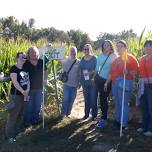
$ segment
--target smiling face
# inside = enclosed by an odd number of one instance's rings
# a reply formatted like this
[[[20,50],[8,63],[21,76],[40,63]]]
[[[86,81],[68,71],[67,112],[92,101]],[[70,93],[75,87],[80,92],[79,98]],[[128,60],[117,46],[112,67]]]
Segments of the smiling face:
[[[92,47],[90,46],[92,45],[86,44],[83,49],[84,54],[85,56],[89,56],[91,53]]]
[[[39,58],[39,52],[37,48],[35,47],[31,47],[30,49],[29,47],[28,54],[28,59],[31,60],[38,60]]]
[[[122,43],[118,42],[116,45],[117,51],[120,56],[125,52],[127,51],[127,47]]]
[[[152,45],[148,44],[144,46],[144,50],[145,54],[150,55],[152,54]]]
[[[35,50],[31,49],[29,53],[30,60],[35,60],[37,57]]]
[[[103,45],[103,51],[104,53],[108,53],[112,52],[112,47],[110,43],[111,42],[105,41]]]
[[[75,59],[77,55],[77,48],[75,47],[71,47],[70,52],[69,54],[71,58]]]
[[[26,55],[23,53],[19,53],[17,56],[17,63],[22,64],[24,64],[26,60]]]

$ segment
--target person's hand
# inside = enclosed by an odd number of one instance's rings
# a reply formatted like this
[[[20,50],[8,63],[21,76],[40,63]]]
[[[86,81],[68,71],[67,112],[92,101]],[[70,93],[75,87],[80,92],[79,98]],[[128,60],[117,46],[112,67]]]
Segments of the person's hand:
[[[91,84],[94,85],[95,85],[95,81],[93,77],[91,80]]]
[[[26,94],[28,95],[29,93],[29,89],[25,90]]]
[[[107,92],[108,84],[109,83],[105,83],[104,86],[104,91]]]
[[[124,74],[129,74],[130,73],[129,70],[125,69],[123,71]]]
[[[25,90],[24,89],[21,93],[25,96],[29,95],[27,94],[29,93]]]

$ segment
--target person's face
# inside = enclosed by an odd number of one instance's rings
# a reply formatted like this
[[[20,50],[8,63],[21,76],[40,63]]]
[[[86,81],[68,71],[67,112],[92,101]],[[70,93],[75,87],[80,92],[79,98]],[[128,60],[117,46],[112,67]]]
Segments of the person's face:
[[[121,55],[128,49],[123,45],[125,44],[119,43],[118,42],[116,46],[118,54]]]
[[[84,54],[85,56],[90,55],[90,48],[87,46],[86,45],[83,49]]]
[[[152,45],[148,44],[144,47],[144,50],[145,54],[149,54],[148,55],[152,54]]]
[[[26,59],[26,55],[24,54],[19,54],[18,59],[17,57],[17,62],[23,64],[25,63]]]
[[[111,45],[109,42],[104,42],[103,47],[104,52],[110,52],[112,50]]]
[[[30,50],[29,55],[30,60],[36,60],[37,59],[37,55],[35,50]]]
[[[71,48],[70,51],[70,56],[73,58],[77,57],[76,56],[76,52],[75,48]]]

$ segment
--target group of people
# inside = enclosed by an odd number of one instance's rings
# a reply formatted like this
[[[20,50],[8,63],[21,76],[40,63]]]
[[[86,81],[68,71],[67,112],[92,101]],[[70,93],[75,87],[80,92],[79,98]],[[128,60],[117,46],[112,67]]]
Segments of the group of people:
[[[100,100],[101,118],[97,122],[97,127],[102,128],[107,124],[108,116],[108,100],[111,90],[114,97],[115,109],[115,124],[120,127],[120,124],[123,129],[127,128],[129,111],[129,103],[133,87],[134,79],[138,77],[137,101],[137,105],[140,106],[142,117],[142,125],[136,130],[139,132],[143,132],[147,136],[152,136],[152,72],[151,68],[152,62],[152,40],[146,40],[144,44],[144,55],[137,60],[136,57],[128,53],[128,48],[127,43],[123,40],[118,41],[116,44],[116,52],[115,50],[112,41],[106,39],[102,44],[101,48],[102,50],[97,58],[93,53],[91,44],[84,44],[83,51],[84,55],[80,61],[77,57],[77,48],[73,45],[69,51],[69,57],[61,61],[63,69],[63,71],[68,73],[68,77],[67,81],[63,83],[62,107],[61,112],[62,116],[70,116],[73,104],[77,94],[77,89],[82,86],[85,106],[84,107],[84,115],[83,120],[88,119],[91,113],[93,121],[96,120],[98,112],[97,103],[97,98]],[[37,47],[34,46],[28,49],[27,54],[23,52],[18,52],[16,56],[16,64],[11,67],[10,72],[10,77],[12,82],[10,94],[10,100],[15,100],[15,107],[9,110],[9,113],[6,125],[5,134],[9,142],[13,142],[16,141],[15,137],[20,131],[20,125],[24,124],[25,127],[39,124],[41,120],[40,115],[43,95],[42,90],[44,84],[47,79],[47,69],[44,62],[40,57]]]
[[[37,47],[33,46],[33,47],[29,48],[26,55],[24,52],[18,52],[16,56],[16,64],[11,67],[10,72],[10,77],[12,82],[10,94],[10,100],[14,100],[15,104],[15,106],[10,109],[6,125],[5,134],[6,138],[8,142],[12,143],[16,141],[16,136],[20,131],[22,125],[24,124],[24,127],[28,127],[31,125],[35,125],[39,124],[41,120],[40,115],[42,101],[43,97],[42,93],[43,83],[43,60],[38,57],[40,57],[39,52]],[[47,76],[46,68],[45,71],[45,80]]]
[[[116,44],[116,52],[114,49],[113,43],[109,40],[105,40],[102,44],[101,48],[102,50],[98,57],[94,56],[92,50],[92,46],[89,44],[84,45],[83,50],[84,55],[81,60],[77,59],[77,47],[71,47],[69,53],[69,57],[62,62],[63,67],[63,71],[66,72],[70,69],[68,76],[68,80],[63,85],[62,111],[61,112],[62,116],[70,116],[72,107],[77,94],[77,88],[81,88],[79,87],[82,86],[85,105],[84,110],[84,120],[89,118],[90,112],[92,116],[92,120],[96,119],[98,113],[97,104],[97,98],[99,97],[101,113],[101,118],[97,122],[97,127],[102,128],[107,124],[108,114],[108,98],[111,91],[114,97],[115,109],[115,119],[114,124],[120,128],[120,125],[124,129],[127,127],[129,114],[129,104],[135,78],[138,78],[137,99],[137,105],[140,107],[142,115],[142,123],[141,127],[136,130],[139,132],[143,132],[147,136],[152,136],[152,72],[151,68],[152,60],[152,40],[146,40],[144,44],[144,55],[137,60],[135,56],[129,53],[127,43],[123,40],[118,41]]]

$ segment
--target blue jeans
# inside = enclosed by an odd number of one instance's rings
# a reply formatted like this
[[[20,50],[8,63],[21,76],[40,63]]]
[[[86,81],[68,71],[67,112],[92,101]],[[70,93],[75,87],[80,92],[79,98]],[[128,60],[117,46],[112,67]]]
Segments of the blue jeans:
[[[62,115],[66,115],[67,116],[71,114],[72,107],[77,94],[77,87],[73,87],[63,84],[63,91],[62,104],[62,108],[61,113]]]
[[[83,87],[83,93],[85,101],[85,109],[84,113],[85,111],[85,116],[86,116],[88,117],[91,109],[92,117],[96,117],[97,115],[97,89],[95,85],[87,85],[89,86],[85,85],[81,86]]]
[[[142,95],[140,99],[142,114],[142,127],[144,131],[151,131],[152,133],[152,89],[151,89],[146,85],[145,84],[144,90],[144,94]]]
[[[40,112],[43,98],[42,91],[42,89],[32,89],[34,90],[30,90],[29,97],[30,95],[29,101],[26,102],[24,117],[24,124],[28,125],[31,124],[37,123],[40,119]]]
[[[123,90],[124,89],[120,88],[116,83],[112,85],[112,92],[115,98],[115,117],[116,121],[120,123],[121,125],[121,120],[122,106],[122,102]],[[125,91],[124,102],[123,117],[123,119],[122,126],[126,126],[128,122],[129,116],[129,102],[131,94],[131,90],[129,91]]]

